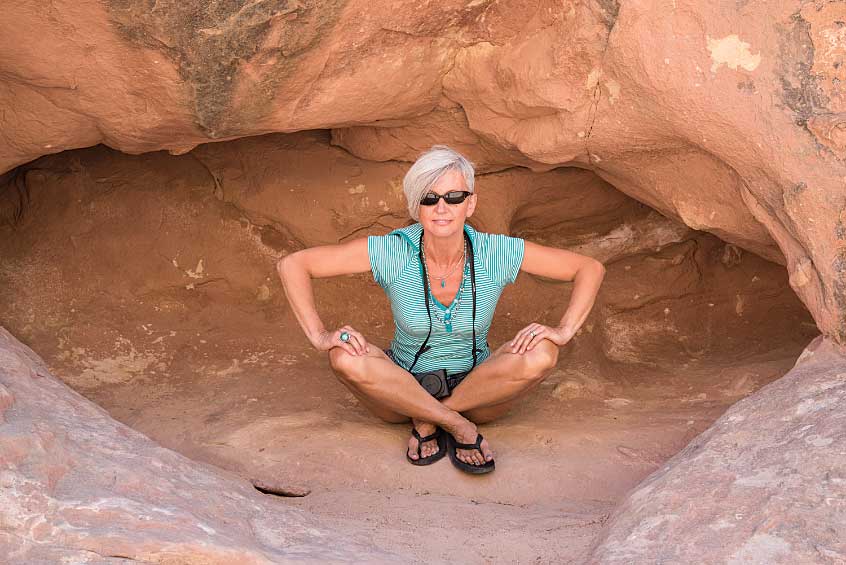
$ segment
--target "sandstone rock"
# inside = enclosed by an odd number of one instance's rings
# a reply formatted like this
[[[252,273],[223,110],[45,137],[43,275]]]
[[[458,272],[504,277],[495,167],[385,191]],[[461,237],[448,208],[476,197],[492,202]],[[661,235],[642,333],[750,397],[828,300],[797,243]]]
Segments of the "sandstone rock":
[[[795,290],[808,307],[823,332],[842,343],[846,342],[846,302],[844,242],[841,213],[846,208],[845,169],[843,161],[812,133],[813,124],[841,112],[841,99],[833,91],[843,50],[831,49],[822,37],[835,37],[839,9],[796,2],[721,4],[687,1],[674,3],[671,10],[656,3],[622,3],[601,66],[601,76],[617,85],[614,89],[600,87],[595,119],[586,144],[598,174],[617,188],[696,229],[707,230],[729,242],[786,265]],[[830,137],[838,137],[837,129],[828,129]]]
[[[260,494],[247,482],[156,445],[145,436],[110,418],[106,413],[49,374],[39,357],[0,327],[0,414],[6,413],[0,420],[0,560],[4,563],[116,563],[131,560],[153,563],[234,564],[357,562],[384,562],[387,556],[339,531],[327,532],[300,511],[285,506],[280,500]]]
[[[4,418],[4,414],[8,408],[10,408],[14,403],[14,397],[4,385],[0,385],[0,424],[3,424],[5,422]]]
[[[551,169],[555,166],[534,161],[513,148],[509,150],[471,129],[462,106],[444,97],[438,107],[428,114],[406,120],[382,120],[373,125],[332,129],[332,143],[343,147],[360,158],[376,161],[398,160],[412,162],[424,151],[434,145],[447,143],[473,162],[477,171],[483,173],[519,166],[523,166],[539,171]]]
[[[56,0],[48,8],[30,3],[10,4],[1,16],[0,101],[8,110],[0,119],[6,140],[0,147],[0,170],[6,170],[44,154],[102,143],[129,153],[165,149],[180,155],[197,144],[270,132],[337,128],[336,142],[370,159],[409,159],[434,140],[467,148],[485,171],[516,165],[541,170],[559,166],[587,167],[620,190],[669,217],[786,266],[793,286],[826,336],[846,344],[846,261],[844,127],[842,4],[781,0],[774,2],[711,3],[695,0],[625,3],[601,0],[582,2],[438,2],[405,11],[388,2],[232,3],[211,8],[199,2],[159,2],[155,11],[141,1],[107,2]]]
[[[831,341],[819,338],[809,346],[788,374],[731,407],[717,422],[631,492],[607,524],[592,554],[591,563],[613,564],[652,563],[758,563],[763,564],[846,563],[846,414],[841,410],[846,397],[846,358]]]
[[[616,9],[611,2],[570,3],[552,8],[553,4],[544,2],[516,36],[503,43],[481,42],[464,48],[456,54],[454,64],[444,78],[445,96],[461,104],[465,110],[470,128],[505,148],[513,148],[540,163],[560,164],[586,160],[584,138],[588,135],[589,114],[592,108],[597,71],[609,32],[608,27]]]

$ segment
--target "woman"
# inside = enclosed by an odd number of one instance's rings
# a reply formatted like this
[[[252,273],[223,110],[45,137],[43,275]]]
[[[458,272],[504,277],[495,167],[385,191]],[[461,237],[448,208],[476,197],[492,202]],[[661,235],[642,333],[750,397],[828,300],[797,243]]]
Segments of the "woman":
[[[477,232],[465,223],[477,207],[473,167],[467,159],[446,146],[434,146],[415,162],[403,180],[411,218],[420,222],[384,236],[361,238],[347,243],[309,248],[280,259],[277,267],[293,311],[314,348],[329,352],[329,363],[343,384],[376,416],[390,423],[414,422],[406,456],[415,466],[437,462],[447,451],[455,467],[477,475],[494,469],[494,452],[476,427],[505,414],[516,399],[540,383],[556,364],[559,347],[566,344],[586,320],[604,275],[604,266],[592,258],[510,237]],[[315,307],[310,279],[369,271],[390,297],[395,324],[395,336],[386,352],[371,345],[366,336],[349,325],[329,330],[323,326]],[[518,271],[575,283],[569,305],[558,327],[532,322],[491,354],[486,340],[494,309],[504,286],[514,281]]]

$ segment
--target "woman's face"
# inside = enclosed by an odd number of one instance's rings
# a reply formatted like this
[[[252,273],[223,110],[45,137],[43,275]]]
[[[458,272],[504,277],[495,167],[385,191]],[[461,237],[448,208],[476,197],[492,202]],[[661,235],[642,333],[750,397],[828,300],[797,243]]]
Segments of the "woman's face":
[[[419,218],[424,230],[434,236],[441,237],[448,237],[458,232],[463,232],[465,220],[473,214],[476,203],[476,195],[472,194],[459,204],[447,204],[443,198],[439,199],[435,206],[419,206]],[[441,177],[429,191],[441,195],[453,191],[468,191],[462,174],[456,170],[450,170]]]

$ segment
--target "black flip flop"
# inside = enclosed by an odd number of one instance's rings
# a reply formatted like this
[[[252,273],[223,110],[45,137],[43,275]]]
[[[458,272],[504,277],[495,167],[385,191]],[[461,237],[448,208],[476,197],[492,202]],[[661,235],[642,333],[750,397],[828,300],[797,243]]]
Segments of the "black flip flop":
[[[470,450],[477,449],[484,459],[484,455],[481,449],[481,443],[483,440],[482,434],[477,434],[476,442],[473,444],[466,444],[457,442],[451,434],[447,438],[447,448],[452,464],[459,469],[467,473],[474,474],[483,474],[491,472],[495,469],[495,462],[493,459],[481,465],[476,465],[464,462],[458,458],[456,449],[461,449]]]
[[[412,434],[418,441],[418,446],[417,451],[418,459],[412,459],[408,454],[408,450],[406,447],[406,457],[409,462],[417,466],[423,466],[432,464],[444,457],[446,453],[446,443],[443,431],[439,428],[432,434],[422,438],[416,428],[412,428]],[[432,440],[437,440],[437,444],[439,449],[436,453],[426,457],[422,457],[422,444]]]

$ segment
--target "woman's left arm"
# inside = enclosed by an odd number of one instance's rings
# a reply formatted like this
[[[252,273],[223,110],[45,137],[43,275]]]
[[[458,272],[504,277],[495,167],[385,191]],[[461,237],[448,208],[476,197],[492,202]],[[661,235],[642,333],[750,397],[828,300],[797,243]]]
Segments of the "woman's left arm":
[[[569,251],[540,245],[526,241],[521,271],[536,275],[563,281],[573,281],[574,285],[569,304],[558,326],[552,327],[537,323],[531,324],[519,331],[511,343],[512,352],[521,354],[532,348],[543,339],[548,339],[560,347],[568,343],[585,321],[594,303],[605,272],[604,265],[595,259]]]

